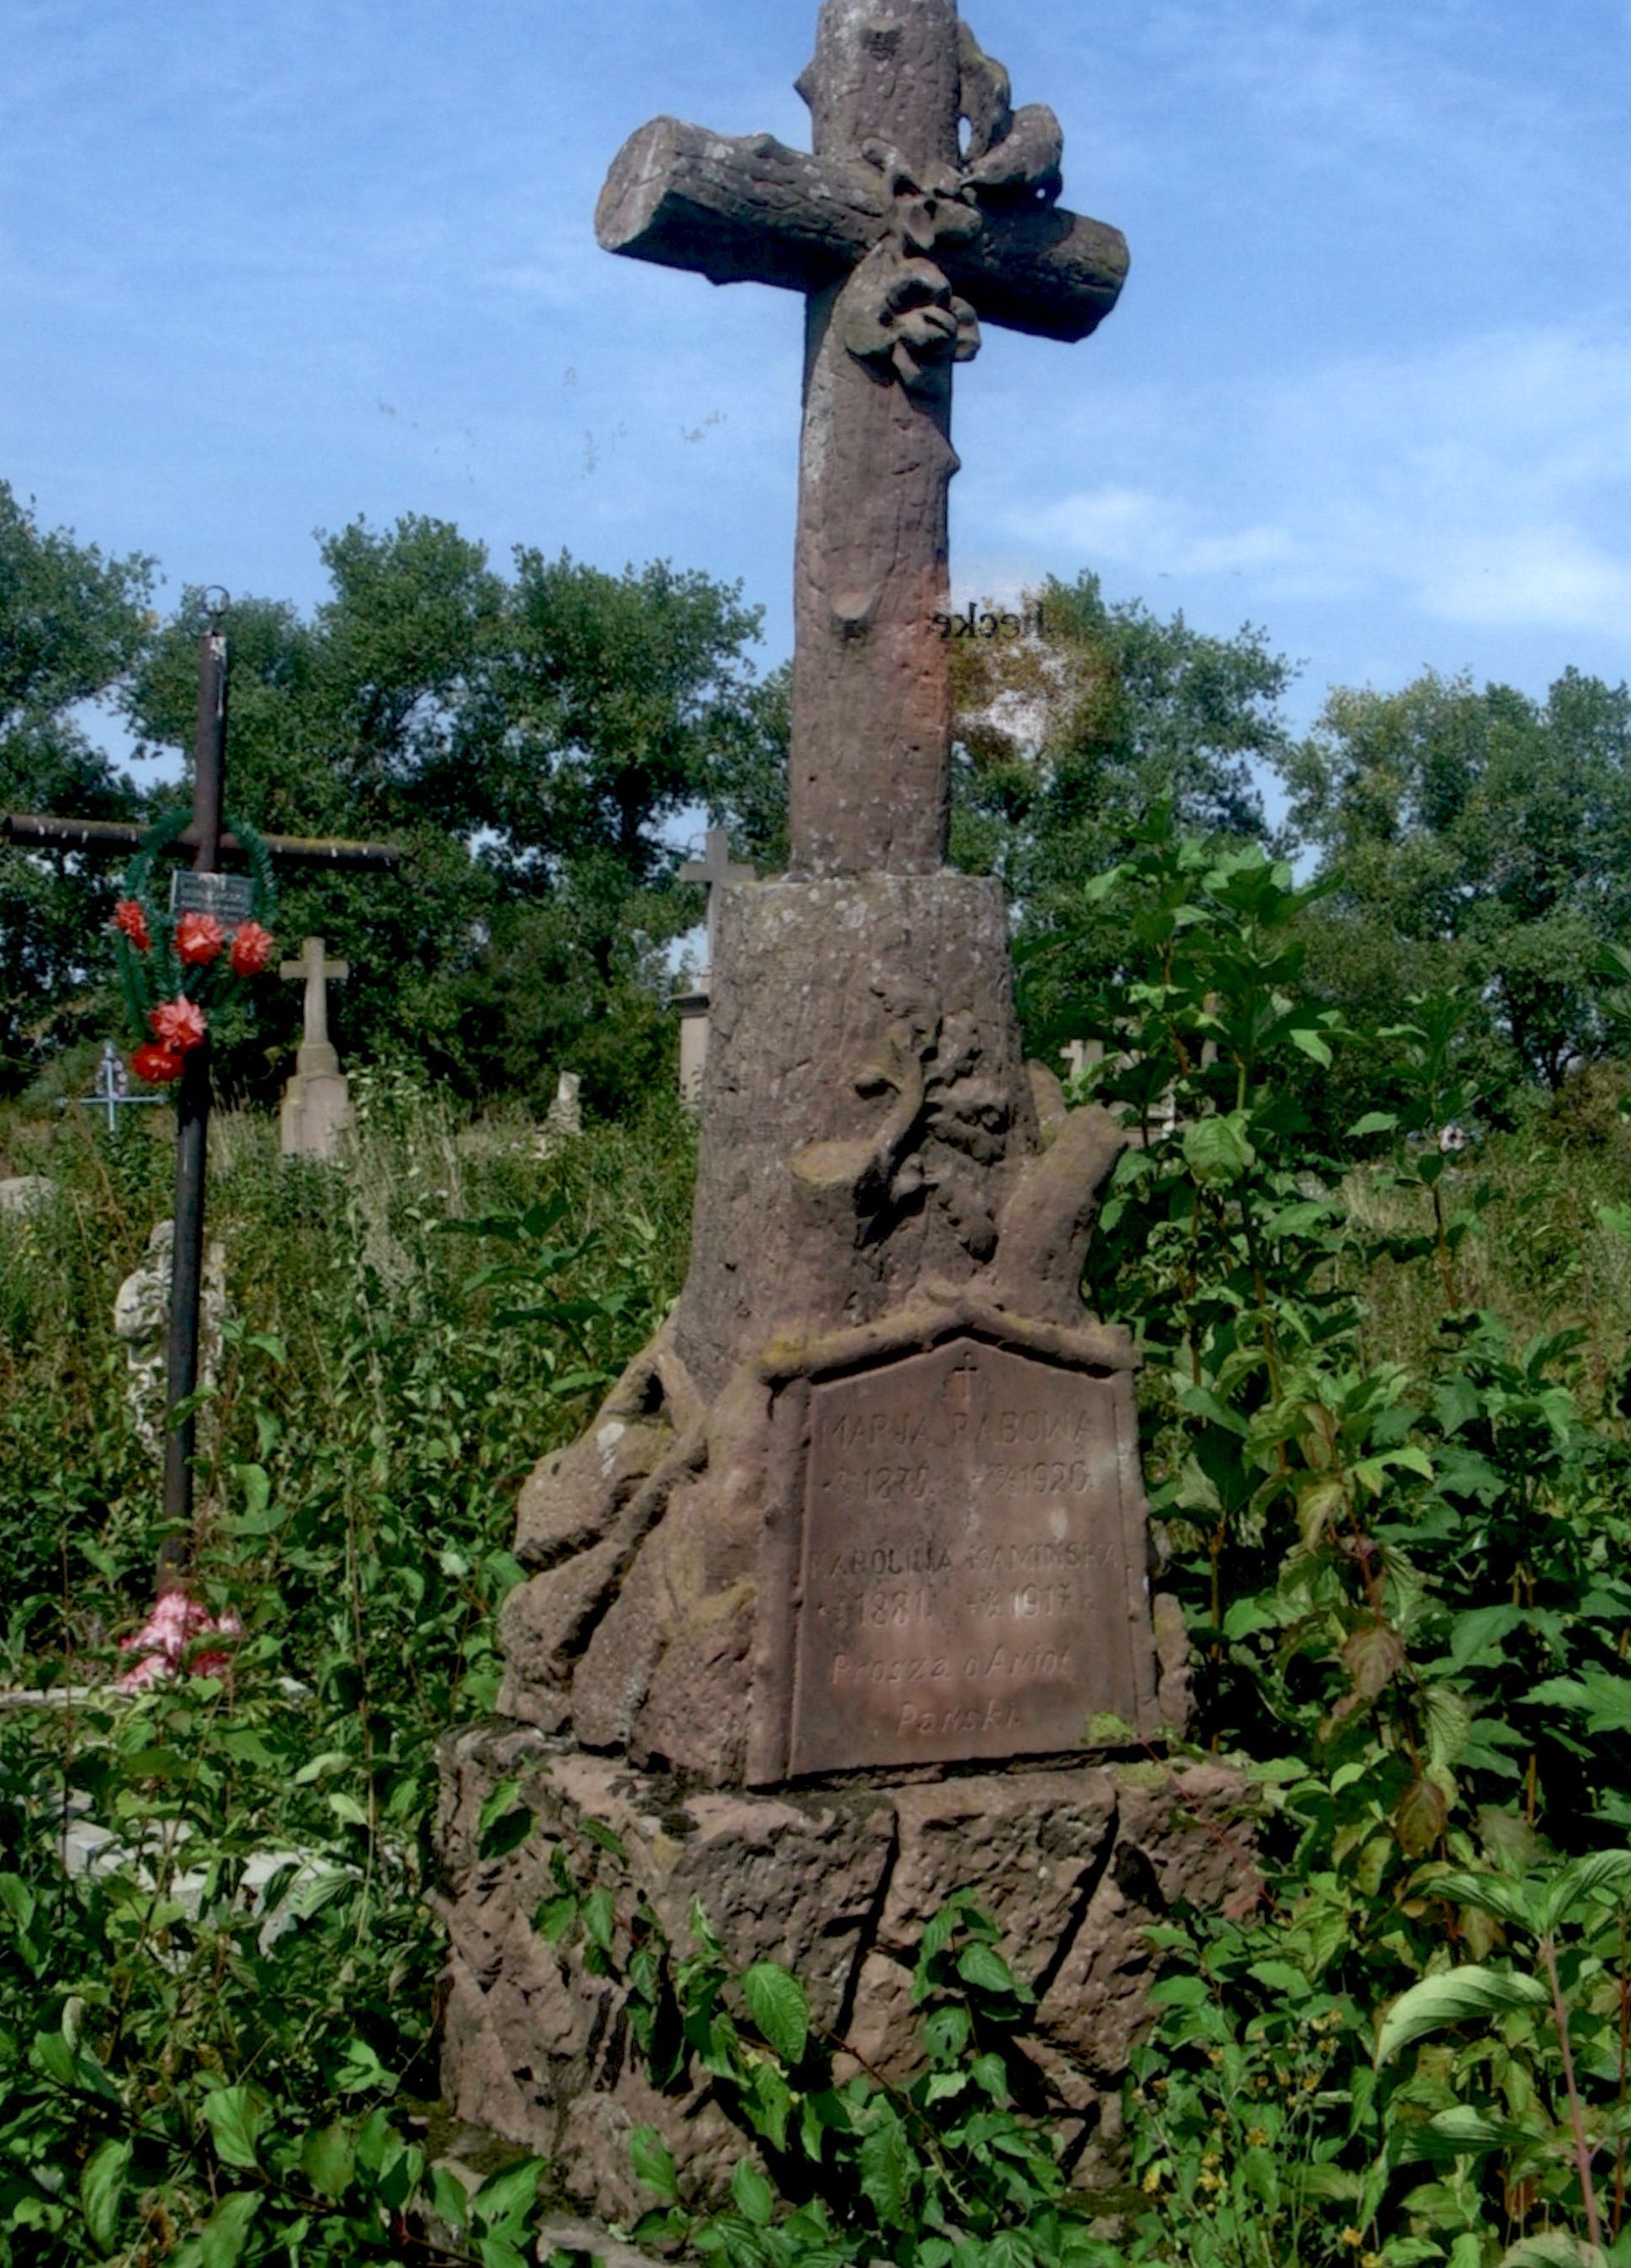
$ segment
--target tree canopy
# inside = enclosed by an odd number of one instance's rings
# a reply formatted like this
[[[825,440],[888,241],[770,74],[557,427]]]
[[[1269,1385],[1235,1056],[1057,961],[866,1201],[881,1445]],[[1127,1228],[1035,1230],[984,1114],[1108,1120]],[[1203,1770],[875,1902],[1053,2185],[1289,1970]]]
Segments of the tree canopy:
[[[1180,613],[1163,622],[1138,601],[1107,601],[1097,578],[1086,571],[1069,585],[1052,577],[1026,600],[1034,629],[1023,638],[960,638],[952,648],[959,723],[952,848],[959,865],[1000,874],[1014,903],[1021,951],[1021,996],[1032,1045],[1041,1049],[1079,1030],[1082,1001],[1100,992],[1124,951],[1116,924],[1085,896],[1085,885],[1130,853],[1148,812],[1162,805],[1177,828],[1242,842],[1266,839],[1268,828],[1252,766],[1278,757],[1286,742],[1279,705],[1292,670],[1251,624],[1226,640],[1193,630]]]
[[[1539,703],[1509,687],[1428,674],[1397,692],[1334,690],[1312,735],[1280,755],[1293,836],[1334,881],[1318,922],[1315,965],[1325,987],[1359,1022],[1382,1019],[1407,995],[1450,988],[1463,993],[1484,1027],[1486,1056],[1511,1051],[1511,1070],[1557,1086],[1573,1065],[1598,1055],[1610,1042],[1601,983],[1605,946],[1631,938],[1631,692],[1569,669]]]
[[[697,894],[673,885],[679,854],[664,829],[682,811],[707,802],[716,749],[749,734],[757,681],[748,654],[760,619],[734,588],[660,562],[618,575],[521,549],[507,578],[449,524],[409,517],[385,532],[357,523],[321,541],[332,593],[306,622],[280,602],[251,599],[232,608],[229,802],[265,829],[395,837],[410,854],[399,878],[299,873],[284,889],[284,932],[318,931],[351,958],[354,977],[338,1012],[355,1044],[411,1052],[463,1090],[543,1093],[561,1067],[581,1071],[594,1099],[609,1106],[656,1073],[668,1047],[660,981],[665,945],[697,918]],[[138,672],[129,707],[145,750],[188,747],[192,725],[199,595],[190,594]],[[265,1017],[267,1049],[284,1054],[292,1001]]]
[[[152,563],[144,557],[108,558],[63,530],[42,530],[32,508],[0,480],[0,810],[60,809],[87,817],[120,817],[135,809],[135,786],[85,729],[83,710],[116,693],[140,656],[155,619],[147,612]],[[43,1051],[71,1037],[95,1011],[100,978],[93,938],[108,895],[97,878],[0,846],[0,1091],[21,1082]]]

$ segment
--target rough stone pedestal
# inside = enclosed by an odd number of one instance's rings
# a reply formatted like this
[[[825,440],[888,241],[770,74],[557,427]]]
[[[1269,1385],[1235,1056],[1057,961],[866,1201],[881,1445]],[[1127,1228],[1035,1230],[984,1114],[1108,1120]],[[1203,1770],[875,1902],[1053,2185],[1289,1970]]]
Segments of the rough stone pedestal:
[[[764,1794],[688,1789],[671,1775],[639,1771],[535,1731],[484,1729],[450,1737],[444,1755],[443,1854],[467,1887],[453,1914],[445,2060],[457,2115],[546,2156],[569,2198],[611,2217],[629,2218],[653,2204],[630,2173],[628,2139],[636,2124],[655,2124],[677,2160],[688,2196],[720,2198],[747,2145],[703,2086],[665,2096],[649,2087],[626,2035],[618,1987],[549,1944],[532,1925],[539,1901],[556,1893],[550,1854],[561,1847],[574,1880],[586,1884],[609,1865],[582,1822],[609,1825],[629,1854],[620,1907],[643,1891],[679,1952],[693,1950],[685,1918],[696,1898],[738,1964],[774,1958],[800,1973],[818,2029],[875,2069],[906,2078],[919,2066],[919,2023],[911,2004],[911,1964],[924,1926],[953,1888],[966,1883],[1004,1929],[1004,1952],[1040,1996],[1030,2052],[1079,2179],[1092,2182],[1112,2154],[1126,2054],[1145,2020],[1155,1957],[1144,1933],[1178,1900],[1214,1905],[1239,1885],[1244,1868],[1238,1776],[1215,1766],[1092,1765],[977,1773],[913,1784],[828,1786]],[[484,1796],[512,1778],[535,1817],[528,1839],[501,1860],[477,1860],[477,1815]]]
[[[347,1079],[340,1068],[336,1051],[329,1042],[302,1043],[297,1053],[295,1071],[285,1086],[280,1110],[280,1146],[282,1155],[329,1160],[336,1154],[342,1139],[355,1124]]]

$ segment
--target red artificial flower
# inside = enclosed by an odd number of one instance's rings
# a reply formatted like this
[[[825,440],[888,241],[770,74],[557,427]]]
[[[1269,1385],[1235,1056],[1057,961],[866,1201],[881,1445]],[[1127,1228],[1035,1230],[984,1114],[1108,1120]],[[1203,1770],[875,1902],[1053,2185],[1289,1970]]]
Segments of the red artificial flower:
[[[239,924],[232,939],[229,965],[233,974],[246,976],[259,974],[266,968],[274,949],[274,939],[267,930],[251,919]]]
[[[131,1067],[137,1077],[150,1085],[168,1085],[181,1078],[183,1067],[181,1056],[168,1048],[149,1042],[137,1048],[131,1057]]]
[[[144,909],[140,902],[133,899],[121,899],[114,906],[112,924],[127,937],[137,951],[145,952],[151,948],[151,939]]]
[[[203,1042],[208,1027],[203,1012],[193,1000],[182,997],[159,1005],[149,1012],[148,1023],[160,1046],[172,1052],[181,1053]]]
[[[225,934],[218,919],[209,913],[189,912],[181,916],[176,925],[174,944],[181,962],[190,966],[206,966],[218,958],[225,941]]]

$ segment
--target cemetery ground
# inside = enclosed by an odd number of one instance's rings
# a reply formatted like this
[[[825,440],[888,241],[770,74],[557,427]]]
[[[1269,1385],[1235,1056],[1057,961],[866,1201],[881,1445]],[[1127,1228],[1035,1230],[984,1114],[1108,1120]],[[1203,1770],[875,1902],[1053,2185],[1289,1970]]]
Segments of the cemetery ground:
[[[1229,1827],[1231,1891],[1219,1910],[1168,1914],[1153,2030],[1134,2053],[1120,2140],[1089,2180],[1030,2118],[1029,1989],[978,1913],[950,1909],[923,1942],[924,2073],[900,2094],[845,2066],[782,1971],[726,1975],[705,1931],[669,1948],[621,1892],[616,1837],[563,1873],[536,1925],[562,1955],[631,1980],[654,2073],[699,2053],[744,2138],[730,2211],[690,2216],[654,2137],[636,2151],[653,2209],[638,2240],[750,2266],[892,2259],[931,2268],[1345,2261],[1372,2268],[1623,2257],[1631,2099],[1631,1145],[1617,1069],[1599,1064],[1549,1100],[1466,1090],[1452,1003],[1422,1003],[1367,1060],[1384,1108],[1341,1152],[1298,1111],[1345,1036],[1296,990],[1297,891],[1256,851],[1210,858],[1157,843],[1118,883],[1165,978],[1124,998],[1139,1061],[1106,1077],[1128,1114],[1175,1082],[1180,1132],[1123,1157],[1090,1263],[1095,1308],[1138,1331],[1147,1463],[1164,1568],[1191,1630],[1194,1752],[1244,1766],[1258,1809]],[[270,1117],[224,1112],[214,1133],[211,1226],[227,1243],[228,1339],[202,1431],[203,1601],[242,1623],[227,1670],[112,1691],[152,1596],[159,1491],[129,1424],[113,1295],[167,1205],[170,1152],[150,1127],[10,1111],[0,1130],[8,1170],[49,1185],[0,1224],[0,1637],[7,1688],[101,1686],[88,1703],[0,1710],[0,2260],[197,2264],[528,2258],[551,2192],[548,2166],[470,2159],[437,2108],[438,1890],[432,1858],[437,1742],[492,1707],[515,1492],[540,1454],[572,1438],[682,1281],[693,1166],[690,1122],[669,1102],[541,1151],[524,1119],[467,1119],[409,1069],[356,1077],[357,1135],[342,1159],[280,1163]],[[107,1832],[92,1868],[64,1870],[64,1837],[89,1823]],[[515,1793],[500,1790],[483,1826],[496,1856],[513,1844]],[[1459,1154],[1430,1138],[1456,1117],[1480,1130]]]

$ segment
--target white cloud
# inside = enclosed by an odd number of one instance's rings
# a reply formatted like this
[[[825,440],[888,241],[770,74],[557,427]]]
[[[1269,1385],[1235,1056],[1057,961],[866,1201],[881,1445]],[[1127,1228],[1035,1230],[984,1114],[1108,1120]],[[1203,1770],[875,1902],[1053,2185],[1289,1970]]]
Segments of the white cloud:
[[[1631,339],[1555,328],[1484,334],[1417,357],[1350,358],[1292,379],[1239,383],[1152,407],[1160,441],[1148,459],[1163,468],[1160,485],[1114,481],[1066,494],[1023,525],[1047,545],[1152,579],[1169,576],[1246,578],[1264,596],[1402,597],[1440,622],[1623,633],[1631,609]]]

